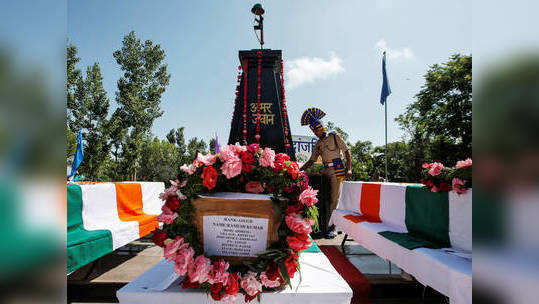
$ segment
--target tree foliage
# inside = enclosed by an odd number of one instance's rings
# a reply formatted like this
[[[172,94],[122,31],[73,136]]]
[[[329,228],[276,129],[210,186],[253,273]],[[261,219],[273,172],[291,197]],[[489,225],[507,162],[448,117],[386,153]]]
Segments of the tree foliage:
[[[160,105],[162,95],[169,83],[170,76],[167,72],[167,66],[164,62],[165,52],[160,46],[147,39],[143,44],[136,36],[132,30],[128,35],[124,36],[121,48],[112,54],[124,73],[117,83],[118,90],[116,94],[116,101],[118,105],[115,116],[120,122],[116,125],[128,130],[116,133],[126,134],[121,140],[121,162],[120,166],[123,172],[134,173],[140,166],[140,155],[144,137],[148,136],[154,121],[163,114]]]
[[[85,155],[80,169],[89,179],[98,180],[104,176],[103,167],[105,160],[109,157],[110,145],[108,141],[108,122],[107,118],[109,106],[109,100],[103,87],[103,79],[98,62],[93,65],[87,68],[86,73],[86,78],[84,81],[84,105],[86,113],[84,117],[82,126],[85,131],[84,136],[86,144],[84,149]]]
[[[199,151],[201,153],[206,153],[207,146],[204,140],[202,139],[199,140],[197,137],[194,137],[189,140],[187,147],[187,151],[189,159],[194,159]]]
[[[444,163],[453,165],[457,161],[471,156],[472,148],[472,57],[458,54],[452,56],[447,63],[432,65],[425,75],[425,84],[419,93],[415,96],[416,100],[407,107],[405,113],[401,114],[396,120],[403,130],[407,132],[413,143],[425,147],[423,155],[418,155],[424,161],[440,161]]]
[[[181,163],[182,155],[180,155],[179,150],[174,144],[166,140],[160,140],[157,138],[153,138],[153,140],[148,140],[144,141],[141,151],[141,158],[145,160],[142,163],[138,174],[138,179],[149,181],[166,181],[173,178],[178,174],[179,166]]]

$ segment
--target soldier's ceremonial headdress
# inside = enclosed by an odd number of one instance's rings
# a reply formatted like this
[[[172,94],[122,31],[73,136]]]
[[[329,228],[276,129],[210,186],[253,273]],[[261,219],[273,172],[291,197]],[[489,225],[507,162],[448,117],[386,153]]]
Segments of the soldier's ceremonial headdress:
[[[322,110],[313,107],[306,110],[305,111],[302,115],[301,120],[301,124],[302,126],[309,125],[312,131],[313,130],[314,131],[323,127],[322,122],[319,120],[322,118],[326,115]]]

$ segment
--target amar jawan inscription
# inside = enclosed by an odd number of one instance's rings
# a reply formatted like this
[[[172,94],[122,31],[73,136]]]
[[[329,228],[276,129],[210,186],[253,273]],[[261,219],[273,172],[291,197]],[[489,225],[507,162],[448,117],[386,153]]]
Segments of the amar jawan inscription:
[[[271,102],[265,103],[260,102],[260,123],[263,125],[274,125],[275,123],[275,114],[273,113],[271,108],[272,104]],[[250,110],[252,118],[253,117],[252,121],[253,125],[257,123],[257,103],[253,102],[249,104],[250,106]]]

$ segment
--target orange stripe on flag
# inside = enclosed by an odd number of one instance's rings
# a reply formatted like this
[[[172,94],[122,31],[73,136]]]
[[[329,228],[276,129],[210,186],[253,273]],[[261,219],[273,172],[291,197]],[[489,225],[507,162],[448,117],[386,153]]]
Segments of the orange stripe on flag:
[[[381,184],[377,183],[363,183],[362,186],[361,193],[360,210],[362,214],[367,218],[369,222],[381,222],[379,214],[380,210],[380,194]]]
[[[354,223],[358,223],[366,220],[366,217],[362,215],[355,215],[349,214],[342,217]]]
[[[155,215],[148,215],[143,212],[143,206],[141,185],[138,183],[115,183],[116,191],[118,213],[121,221],[137,221],[139,224],[139,236],[142,237],[148,234],[158,227],[158,223]]]

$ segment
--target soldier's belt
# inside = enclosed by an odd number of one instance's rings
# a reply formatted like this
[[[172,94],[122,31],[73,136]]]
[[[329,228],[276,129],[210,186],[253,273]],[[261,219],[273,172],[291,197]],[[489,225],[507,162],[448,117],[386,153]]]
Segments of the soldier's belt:
[[[338,176],[343,176],[346,174],[343,162],[341,158],[336,158],[331,161],[333,162],[328,162],[324,163],[325,168],[333,167],[335,172],[335,175]]]

